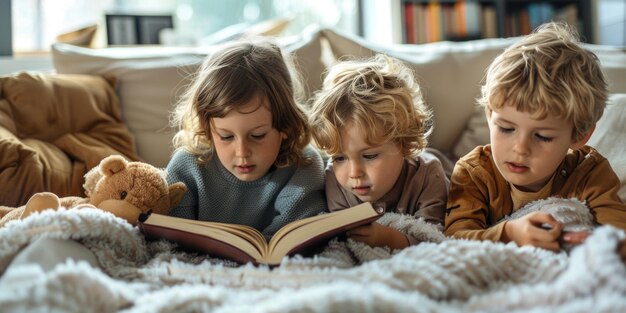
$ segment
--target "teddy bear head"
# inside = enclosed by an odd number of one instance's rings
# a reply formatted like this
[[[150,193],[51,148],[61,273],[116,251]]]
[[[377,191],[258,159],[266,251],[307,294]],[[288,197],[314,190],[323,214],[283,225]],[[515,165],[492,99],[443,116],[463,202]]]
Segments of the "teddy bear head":
[[[98,166],[89,171],[85,176],[84,187],[89,204],[110,212],[117,216],[125,219],[132,224],[136,224],[139,214],[151,211],[155,213],[166,214],[179,203],[186,191],[186,186],[181,182],[168,185],[165,171],[143,162],[130,162],[118,155],[113,155],[103,159]]]

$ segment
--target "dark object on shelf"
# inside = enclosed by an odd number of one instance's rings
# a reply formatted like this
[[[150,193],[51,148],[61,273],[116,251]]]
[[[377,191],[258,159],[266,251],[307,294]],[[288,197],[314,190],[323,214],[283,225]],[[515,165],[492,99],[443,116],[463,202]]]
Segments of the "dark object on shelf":
[[[173,28],[173,20],[172,15],[139,15],[117,14],[106,14],[107,41],[109,45],[126,45],[149,44],[160,44],[159,34],[162,29]]]

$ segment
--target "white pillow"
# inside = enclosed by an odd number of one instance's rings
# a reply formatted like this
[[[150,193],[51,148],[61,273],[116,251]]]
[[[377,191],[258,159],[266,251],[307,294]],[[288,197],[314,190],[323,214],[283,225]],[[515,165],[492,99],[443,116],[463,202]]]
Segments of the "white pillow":
[[[606,108],[602,117],[598,123],[594,132],[587,144],[597,149],[602,155],[608,159],[611,166],[616,173],[620,180],[621,187],[619,193],[621,199],[626,202],[626,143],[623,138],[626,138],[626,94],[613,94],[610,97]]]

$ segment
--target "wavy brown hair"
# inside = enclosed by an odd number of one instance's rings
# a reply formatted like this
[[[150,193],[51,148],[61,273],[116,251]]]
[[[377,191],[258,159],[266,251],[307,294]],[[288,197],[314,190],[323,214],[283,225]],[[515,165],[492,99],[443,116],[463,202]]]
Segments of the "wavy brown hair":
[[[173,143],[175,148],[182,148],[197,156],[200,162],[205,162],[211,157],[214,144],[211,139],[211,118],[224,118],[231,110],[236,110],[247,103],[254,97],[259,95],[272,114],[272,127],[286,134],[287,138],[283,140],[275,163],[278,167],[309,162],[303,156],[303,149],[310,141],[310,132],[305,115],[295,96],[300,85],[288,55],[284,55],[278,45],[266,38],[247,38],[226,44],[213,54],[207,57],[195,75],[193,81],[181,98],[172,115],[171,124],[179,130],[174,136]]]

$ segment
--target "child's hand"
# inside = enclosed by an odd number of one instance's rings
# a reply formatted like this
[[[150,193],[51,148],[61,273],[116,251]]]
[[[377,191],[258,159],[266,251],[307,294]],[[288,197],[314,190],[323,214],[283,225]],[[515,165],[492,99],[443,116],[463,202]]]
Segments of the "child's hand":
[[[576,245],[584,243],[587,238],[591,235],[591,231],[579,231],[575,232],[564,232],[562,236],[562,240],[564,243]]]
[[[553,216],[548,213],[542,212],[533,212],[521,218],[507,222],[504,227],[504,238],[516,242],[519,246],[530,245],[554,251],[558,251],[560,247],[558,240],[562,229],[562,224],[555,220]],[[546,224],[551,229],[546,229]]]
[[[409,244],[407,237],[399,231],[393,228],[381,225],[381,224],[374,222],[373,224],[358,227],[348,231],[347,234],[352,240],[362,242],[370,246],[379,246],[377,247],[387,246],[393,249],[401,249],[406,248]]]

